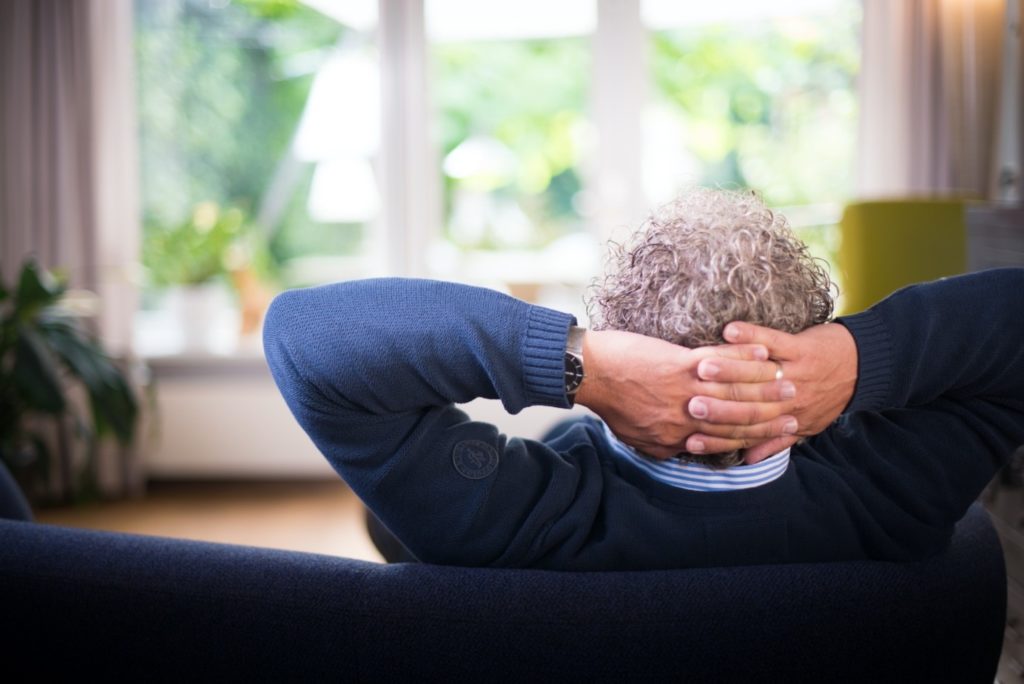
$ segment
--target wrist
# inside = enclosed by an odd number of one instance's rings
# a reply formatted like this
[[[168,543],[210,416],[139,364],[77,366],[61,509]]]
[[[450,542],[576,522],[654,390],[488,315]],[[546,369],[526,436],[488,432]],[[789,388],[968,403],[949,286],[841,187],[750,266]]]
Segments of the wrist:
[[[566,397],[570,407],[575,403],[577,393],[585,377],[585,358],[583,346],[583,339],[587,331],[583,328],[571,324],[568,330],[564,354],[564,386]]]
[[[890,383],[893,376],[890,336],[886,324],[872,308],[867,311],[837,319],[836,323],[845,331],[853,359],[852,364],[853,386],[843,411],[876,410],[886,407],[889,401],[891,392]]]
[[[581,339],[582,354],[584,361],[584,372],[582,381],[575,395],[575,402],[591,409],[597,387],[597,382],[595,378],[595,371],[598,363],[595,352],[595,336],[600,334],[590,330],[584,330]]]
[[[551,381],[564,373],[565,332],[576,320],[568,314],[537,306],[530,306],[525,335],[522,345],[524,396],[525,405],[542,405],[566,408],[566,397],[563,387]]]
[[[599,414],[611,404],[608,395],[607,364],[603,356],[605,349],[603,342],[609,333],[605,331],[586,330],[582,339],[583,356],[585,360],[585,368],[584,377],[575,397],[576,403],[584,406]]]
[[[839,356],[840,362],[838,373],[841,380],[840,399],[844,412],[852,403],[858,381],[859,367],[859,359],[856,342],[849,330],[842,326],[835,326],[840,350]]]

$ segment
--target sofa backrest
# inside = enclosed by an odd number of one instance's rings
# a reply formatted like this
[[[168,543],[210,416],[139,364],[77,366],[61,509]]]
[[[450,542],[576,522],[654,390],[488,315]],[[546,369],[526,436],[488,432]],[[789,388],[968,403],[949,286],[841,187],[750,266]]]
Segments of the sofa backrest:
[[[0,520],[0,607],[6,627],[3,668],[8,681],[67,680],[89,673],[101,680],[128,681],[493,681],[880,682],[993,682],[1005,624],[1006,578],[1000,544],[986,514],[976,505],[959,525],[949,550],[919,563],[851,562],[636,572],[570,572],[446,567],[414,563],[383,565],[341,558]],[[40,638],[53,647],[51,657],[39,657]]]

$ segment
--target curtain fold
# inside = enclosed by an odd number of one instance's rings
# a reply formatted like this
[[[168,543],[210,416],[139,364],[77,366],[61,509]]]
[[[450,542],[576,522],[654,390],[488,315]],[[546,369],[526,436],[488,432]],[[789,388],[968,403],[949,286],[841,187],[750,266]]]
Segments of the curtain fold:
[[[130,277],[137,252],[139,233],[131,3],[100,0],[5,0],[0,3],[0,247],[0,273],[10,282],[24,259],[32,254],[45,267],[64,270],[72,287],[94,290],[100,294],[99,332],[115,351],[126,351],[130,345],[131,316],[135,307],[135,290]]]
[[[857,185],[859,197],[885,197],[915,195],[956,194],[984,197],[992,186],[1002,37],[1005,0],[864,0],[862,71],[859,88],[861,112]]]

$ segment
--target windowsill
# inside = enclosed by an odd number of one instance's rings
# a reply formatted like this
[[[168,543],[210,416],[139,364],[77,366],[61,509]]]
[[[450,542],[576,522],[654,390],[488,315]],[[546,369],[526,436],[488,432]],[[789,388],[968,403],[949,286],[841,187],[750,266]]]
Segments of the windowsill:
[[[245,377],[269,377],[269,370],[261,351],[241,348],[233,354],[218,354],[195,352],[188,352],[142,357],[155,378],[160,379]]]

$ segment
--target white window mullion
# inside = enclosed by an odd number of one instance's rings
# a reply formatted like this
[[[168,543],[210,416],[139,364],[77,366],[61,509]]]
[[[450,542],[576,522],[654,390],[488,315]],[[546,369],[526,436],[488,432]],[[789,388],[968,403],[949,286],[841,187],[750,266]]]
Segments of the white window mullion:
[[[380,178],[382,193],[382,228],[386,243],[388,270],[392,275],[417,276],[426,275],[426,253],[440,228],[439,172],[429,134],[428,59],[423,0],[379,0],[379,41],[381,76],[381,103]]]
[[[648,91],[646,61],[647,37],[641,18],[640,0],[597,0],[597,26],[593,41],[592,106],[598,141],[591,179],[591,189],[595,202],[593,229],[600,240],[606,240],[618,229],[635,226],[648,213],[642,185],[643,113]]]

